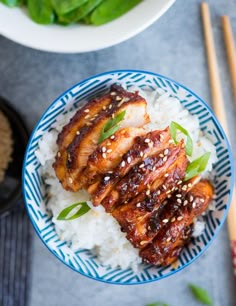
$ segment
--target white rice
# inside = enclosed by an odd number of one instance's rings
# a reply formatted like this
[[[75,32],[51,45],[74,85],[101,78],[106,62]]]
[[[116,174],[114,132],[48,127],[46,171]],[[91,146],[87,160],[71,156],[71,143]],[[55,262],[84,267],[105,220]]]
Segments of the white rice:
[[[66,191],[62,188],[55,175],[54,169],[52,167],[57,149],[56,141],[58,133],[74,114],[75,110],[74,111],[60,117],[51,131],[44,134],[39,143],[39,148],[36,152],[37,157],[42,166],[41,173],[48,188],[49,201],[47,207],[52,212],[55,228],[61,240],[66,241],[73,250],[84,248],[95,251],[101,263],[113,267],[118,267],[125,268],[130,267],[135,270],[141,261],[137,251],[125,237],[126,234],[121,232],[120,227],[116,220],[109,214],[105,212],[102,206],[94,208],[87,192],[83,190],[75,193]],[[216,161],[216,154],[214,146],[210,140],[200,132],[198,117],[190,114],[181,104],[176,98],[170,97],[168,93],[158,90],[155,92],[140,91],[141,95],[146,98],[148,105],[148,112],[151,118],[151,123],[146,126],[147,130],[163,129],[169,125],[172,120],[176,121],[186,129],[190,134],[194,143],[192,160],[207,152],[211,151],[211,156],[206,170],[204,174],[206,177],[212,168],[212,164]],[[59,213],[66,207],[70,205],[82,201],[87,201],[91,208],[89,212],[79,218],[72,221],[60,221],[56,219]],[[196,221],[195,226],[194,236],[200,235],[204,229],[204,221]]]

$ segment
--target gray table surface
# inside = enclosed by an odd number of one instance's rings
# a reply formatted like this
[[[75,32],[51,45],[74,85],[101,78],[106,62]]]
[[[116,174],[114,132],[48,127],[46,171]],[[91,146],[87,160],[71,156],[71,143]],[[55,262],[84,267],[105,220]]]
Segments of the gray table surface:
[[[199,7],[200,0],[177,0],[173,7],[153,25],[137,36],[116,46],[95,52],[69,55],[47,53],[34,50],[15,44],[0,35],[0,94],[9,100],[25,119],[28,127],[32,129],[44,110],[58,95],[71,86],[89,76],[109,70],[127,68],[148,70],[160,73],[176,80],[190,88],[203,98],[209,105],[211,100],[209,86]],[[112,306],[127,305],[143,306],[147,303],[161,300],[173,306],[199,305],[192,297],[187,287],[188,282],[193,282],[207,289],[213,298],[215,306],[231,306],[236,305],[236,289],[233,284],[231,260],[226,226],[224,226],[217,238],[208,250],[195,262],[187,268],[173,276],[158,282],[140,286],[124,286],[103,284],[86,278],[70,270],[56,259],[44,246],[32,229],[33,242],[31,258],[31,270],[29,294],[30,300],[29,306],[54,305],[87,306],[96,305],[108,305]],[[236,0],[212,0],[208,1],[211,6],[212,20],[217,51],[230,131],[233,138],[236,127],[235,117],[236,111],[233,104],[229,81],[228,71],[220,21],[220,15],[227,14],[232,17],[233,30],[236,36]],[[236,151],[235,140],[232,149]]]

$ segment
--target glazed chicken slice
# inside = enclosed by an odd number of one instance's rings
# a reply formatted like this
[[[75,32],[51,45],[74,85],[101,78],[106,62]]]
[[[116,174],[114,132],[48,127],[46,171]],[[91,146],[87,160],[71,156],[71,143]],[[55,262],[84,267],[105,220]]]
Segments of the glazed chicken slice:
[[[100,181],[88,187],[88,191],[92,196],[93,203],[95,206],[100,204],[103,200],[115,186],[135,165],[140,163],[146,158],[162,152],[166,148],[170,145],[171,138],[169,128],[169,127],[164,130],[154,131],[150,132],[143,136],[139,136],[135,138],[134,143],[128,151],[122,157],[122,159],[119,164],[114,170],[112,174],[108,173],[104,175]]]
[[[66,171],[65,176],[60,180],[64,188],[69,190],[76,191],[83,187],[84,183],[79,177],[84,168],[86,167],[89,155],[93,153],[96,148],[103,128],[108,121],[124,111],[125,111],[125,115],[124,120],[121,121],[120,128],[123,128],[131,126],[136,127],[141,127],[149,122],[149,117],[146,112],[146,101],[136,93],[137,94],[130,94],[129,92],[128,97],[126,94],[118,96],[110,103],[108,107],[104,107],[103,109],[96,118],[91,118],[91,120],[79,130],[73,140],[67,148],[67,159],[65,167]],[[55,163],[53,168],[57,169],[57,164]]]
[[[161,265],[166,264],[168,258],[168,263],[176,259],[173,255],[173,251],[177,244],[177,248],[182,246],[178,246],[178,240],[182,241],[183,232],[185,228],[190,226],[193,222],[195,217],[199,216],[205,211],[213,197],[213,187],[207,180],[203,180],[198,183],[194,185],[190,191],[185,194],[184,192],[177,198],[181,201],[178,202],[173,199],[170,201],[168,211],[174,211],[174,217],[172,213],[170,218],[161,219],[162,225],[161,230],[155,238],[145,248],[140,251],[140,256],[142,257],[143,261],[157,265]]]
[[[105,207],[106,211],[111,211],[117,206],[121,204],[126,203],[131,199],[135,197],[139,194],[145,191],[148,196],[150,193],[150,187],[153,182],[160,177],[164,176],[164,174],[168,174],[170,166],[179,158],[181,158],[183,162],[183,168],[186,168],[187,164],[187,161],[184,148],[183,147],[183,142],[181,142],[177,145],[169,145],[169,147],[163,150],[157,155],[151,156],[146,158],[140,163],[134,166],[125,177],[121,179],[118,183],[105,199],[102,201],[102,205]]]
[[[184,228],[181,232],[178,239],[177,239],[175,243],[173,243],[172,248],[163,256],[162,263],[163,266],[166,266],[174,262],[180,254],[183,249],[184,246],[190,241],[193,231],[193,224],[192,224],[189,226]]]
[[[114,84],[111,88],[109,93],[99,98],[94,99],[90,101],[76,112],[76,113],[71,119],[68,124],[65,125],[60,133],[59,133],[57,141],[58,148],[58,152],[55,159],[54,168],[57,176],[59,180],[63,183],[63,179],[65,178],[66,172],[66,167],[68,155],[66,150],[73,140],[76,135],[80,133],[80,129],[87,124],[90,124],[91,118],[96,118],[100,112],[106,108],[106,107],[117,99],[117,95],[119,97],[121,92],[123,95],[123,88]]]
[[[169,167],[166,173],[160,177],[158,177],[150,187],[150,193],[146,194],[146,190],[126,204],[118,206],[112,213],[113,217],[118,221],[123,231],[127,233],[127,239],[130,240],[133,245],[138,248],[143,247],[151,241],[157,234],[160,227],[158,224],[158,219],[153,217],[153,215],[157,216],[156,211],[159,215],[167,203],[166,199],[169,199],[182,182],[185,175],[185,171],[187,166],[187,159],[184,151],[182,149],[178,157]]]
[[[94,152],[89,156],[86,168],[82,175],[86,181],[87,180],[89,185],[94,181],[98,180],[101,175],[107,173],[111,173],[111,171],[117,167],[121,160],[123,155],[130,149],[134,142],[135,137],[144,135],[146,132],[143,128],[137,128],[129,127],[117,131],[117,132],[97,146]]]

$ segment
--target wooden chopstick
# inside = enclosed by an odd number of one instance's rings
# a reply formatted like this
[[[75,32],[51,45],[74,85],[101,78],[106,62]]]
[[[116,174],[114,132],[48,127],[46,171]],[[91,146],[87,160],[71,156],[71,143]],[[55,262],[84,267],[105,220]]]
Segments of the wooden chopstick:
[[[209,77],[211,88],[212,101],[214,110],[216,115],[220,121],[225,130],[227,130],[227,124],[226,117],[224,109],[224,102],[223,97],[220,80],[215,48],[211,24],[209,8],[207,3],[202,3],[201,8],[203,27],[205,38],[206,54],[207,56]]]
[[[220,122],[228,137],[229,137],[225,111],[224,107],[224,103],[219,74],[215,48],[211,23],[210,16],[209,8],[207,3],[201,3],[201,10],[203,25],[204,34],[207,57],[209,70],[209,75],[211,90],[213,107],[216,114]],[[234,188],[231,206],[230,207],[227,221],[229,237],[233,246],[233,242],[236,243],[236,189]]]
[[[228,16],[222,16],[221,19],[224,36],[225,43],[229,69],[231,78],[232,89],[234,97],[234,102],[236,106],[236,52],[233,35],[232,28],[230,22],[230,20]]]

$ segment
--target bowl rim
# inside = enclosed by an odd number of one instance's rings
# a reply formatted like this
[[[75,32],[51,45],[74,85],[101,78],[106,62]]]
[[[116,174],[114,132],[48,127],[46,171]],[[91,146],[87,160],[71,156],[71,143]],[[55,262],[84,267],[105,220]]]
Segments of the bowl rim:
[[[213,242],[217,236],[224,224],[232,201],[232,194],[233,192],[235,175],[234,170],[234,161],[230,144],[226,135],[221,125],[213,111],[206,102],[192,91],[180,83],[170,78],[158,73],[143,70],[127,69],[123,69],[117,70],[108,71],[94,75],[83,80],[77,83],[65,91],[54,100],[47,108],[43,113],[38,121],[35,126],[31,134],[25,153],[22,172],[22,190],[24,201],[25,207],[31,223],[38,236],[43,243],[51,253],[65,265],[69,268],[78,273],[91,279],[105,283],[113,284],[118,285],[138,285],[145,284],[157,281],[173,275],[187,267],[200,257],[209,247]],[[219,129],[222,134],[227,146],[227,150],[229,155],[230,167],[231,171],[230,184],[230,188],[229,199],[227,203],[227,207],[223,216],[220,223],[214,232],[212,237],[210,241],[203,247],[201,251],[183,266],[167,273],[167,274],[161,276],[161,277],[152,279],[133,283],[125,282],[120,283],[115,281],[109,281],[98,278],[91,276],[79,271],[75,268],[71,266],[56,254],[53,251],[43,239],[40,234],[32,219],[29,211],[27,202],[26,198],[25,185],[25,178],[26,164],[29,150],[33,139],[35,134],[38,129],[40,123],[44,117],[47,112],[63,97],[75,88],[80,85],[95,78],[103,77],[103,76],[111,74],[126,73],[130,73],[138,73],[150,75],[164,79],[174,83],[188,92],[197,98],[206,108],[214,119]]]

